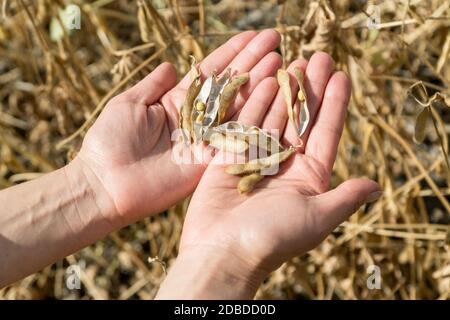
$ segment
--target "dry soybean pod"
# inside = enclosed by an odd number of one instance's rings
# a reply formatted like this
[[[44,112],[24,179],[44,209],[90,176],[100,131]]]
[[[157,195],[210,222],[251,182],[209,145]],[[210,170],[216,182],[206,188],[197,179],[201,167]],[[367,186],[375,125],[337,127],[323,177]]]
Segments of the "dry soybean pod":
[[[290,84],[290,78],[289,73],[285,70],[280,68],[277,72],[277,79],[284,98],[288,113],[289,120],[291,121],[295,128],[298,133],[298,128],[296,120],[294,113],[294,108],[292,104],[292,94]]]
[[[279,164],[287,160],[294,152],[295,148],[291,146],[289,149],[280,152],[264,158],[252,160],[246,163],[240,164],[234,164],[230,165],[225,168],[225,172],[229,174],[236,175],[248,174],[256,172],[262,169],[269,168],[274,165]]]
[[[139,1],[137,2],[138,8],[138,12],[137,16],[138,20],[138,25],[141,39],[144,43],[148,43],[150,41],[151,35],[151,29],[149,25],[148,24],[147,15],[146,17],[143,1]]]
[[[196,78],[191,84],[188,89],[187,93],[186,98],[181,108],[180,117],[180,125],[183,131],[187,131],[189,136],[186,138],[190,140],[190,137],[192,129],[191,114],[194,100],[198,93],[201,87],[200,85],[201,83]]]
[[[248,145],[246,141],[239,139],[239,137],[235,136],[228,135],[224,135],[220,133],[213,133],[209,139],[209,144],[215,148],[223,151],[235,153],[243,153],[248,149]]]
[[[237,188],[239,193],[241,194],[251,192],[254,188],[256,184],[264,178],[265,177],[258,172],[256,172],[245,176],[240,179]]]
[[[295,118],[299,124],[297,132],[299,136],[303,135],[307,128],[310,120],[310,114],[307,103],[307,98],[305,89],[303,83],[304,79],[304,75],[298,67],[294,68],[294,73],[298,83],[299,89],[297,97],[300,103],[300,119],[298,119],[298,115],[296,113]]]
[[[230,134],[235,135],[242,140],[245,140],[250,145],[265,149],[266,150],[271,152],[276,149],[275,153],[279,152],[284,149],[277,139],[268,133],[261,129],[256,126],[247,126],[240,123],[236,121],[229,121],[212,128],[212,132],[218,132],[224,134]]]
[[[194,102],[195,98],[199,93],[201,87],[200,74],[196,66],[196,62],[194,57],[191,57],[192,60],[191,65],[191,72],[193,75],[193,80],[188,88],[185,100],[181,108],[180,113],[180,126],[183,131],[183,135],[186,140],[190,140],[190,137],[192,129],[191,115]],[[186,136],[186,131],[188,132],[188,136]]]
[[[223,120],[225,116],[227,110],[231,102],[239,88],[246,83],[249,79],[249,73],[243,73],[232,78],[230,82],[224,89],[221,95],[219,105],[219,111],[217,123],[220,124]]]
[[[257,147],[262,148],[266,150],[271,154],[279,153],[279,152],[284,150],[283,146],[280,143],[277,139],[267,132],[255,126],[251,128],[251,132],[256,135],[256,139],[251,137],[249,137],[249,143],[253,145],[255,142]]]

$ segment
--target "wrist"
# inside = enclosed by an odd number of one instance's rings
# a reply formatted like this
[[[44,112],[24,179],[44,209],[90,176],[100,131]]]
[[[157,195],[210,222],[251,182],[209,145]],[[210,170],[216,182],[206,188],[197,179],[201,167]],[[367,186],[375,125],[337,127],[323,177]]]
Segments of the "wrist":
[[[157,295],[157,299],[253,299],[260,284],[268,274],[265,270],[261,269],[259,265],[240,256],[234,250],[207,246],[197,246],[195,247],[184,247],[178,256],[175,263],[171,268]]]
[[[0,237],[9,240],[0,242],[0,287],[24,277],[100,239],[117,227],[110,217],[114,216],[113,206],[90,172],[86,172],[80,161],[76,160],[66,166],[37,179],[3,190],[0,194],[0,202],[2,206],[0,213]]]
[[[78,215],[71,220],[77,220],[71,224],[79,231],[83,231],[92,229],[95,238],[99,238],[100,234],[106,235],[108,233],[123,226],[123,222],[120,220],[113,200],[104,187],[102,183],[95,173],[80,157],[77,157],[61,170],[63,170],[78,213]]]

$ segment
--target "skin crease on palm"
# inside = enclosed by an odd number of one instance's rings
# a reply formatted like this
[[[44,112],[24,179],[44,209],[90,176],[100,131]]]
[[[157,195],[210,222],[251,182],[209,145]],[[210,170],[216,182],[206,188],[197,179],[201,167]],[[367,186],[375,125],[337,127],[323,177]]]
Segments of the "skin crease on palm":
[[[309,127],[303,139],[304,147],[280,167],[280,172],[276,176],[264,178],[250,194],[240,195],[236,189],[239,178],[225,173],[223,164],[217,164],[220,153],[214,157],[209,165],[180,165],[172,161],[172,151],[175,142],[171,141],[171,134],[178,126],[178,111],[184,99],[190,80],[188,75],[176,85],[176,74],[172,65],[164,63],[131,89],[111,100],[84,140],[79,159],[95,173],[114,203],[117,212],[112,219],[122,220],[122,225],[161,211],[180,201],[194,191],[183,229],[180,252],[206,247],[229,251],[243,258],[255,267],[270,271],[290,257],[303,253],[317,245],[335,228],[366,202],[374,200],[382,194],[376,182],[363,178],[346,181],[334,190],[328,191],[330,177],[351,91],[349,79],[343,72],[335,72],[332,60],[326,53],[315,53],[309,61],[296,60],[289,67],[293,97],[298,93],[292,69],[296,66],[305,71],[305,84],[311,116]],[[279,129],[283,145],[299,144],[294,128],[289,124],[286,106],[274,75],[281,64],[281,57],[273,51],[280,43],[280,35],[272,30],[266,30],[260,33],[244,32],[234,37],[203,60],[200,65],[203,78],[213,71],[222,72],[228,67],[237,73],[250,72],[250,81],[241,89],[229,111],[227,118],[268,129]]]

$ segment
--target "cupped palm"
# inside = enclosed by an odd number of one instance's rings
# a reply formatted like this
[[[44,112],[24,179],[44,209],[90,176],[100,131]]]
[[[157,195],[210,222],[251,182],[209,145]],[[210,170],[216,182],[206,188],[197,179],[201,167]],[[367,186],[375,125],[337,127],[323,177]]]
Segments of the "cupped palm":
[[[205,162],[198,164],[180,163],[174,160],[174,150],[179,144],[171,136],[178,126],[178,111],[184,100],[190,81],[190,74],[176,84],[176,71],[171,64],[165,62],[132,88],[112,99],[107,105],[93,126],[86,135],[79,157],[89,170],[94,171],[117,208],[117,217],[127,223],[161,211],[181,200],[193,191],[206,167],[208,157],[204,158]],[[250,72],[251,81],[243,88],[228,112],[230,116],[241,108],[246,99],[261,80],[274,74],[281,62],[279,55],[271,51],[279,45],[280,35],[272,30],[266,30],[258,34],[252,31],[242,33],[232,38],[205,58],[199,65],[203,78],[214,71],[219,73],[229,67],[235,72]],[[204,148],[200,146],[191,146],[192,150],[203,152]]]
[[[323,53],[314,54],[309,63],[304,60],[297,60],[287,69],[292,73],[294,66],[306,71],[306,88],[312,119],[306,135],[303,139],[304,148],[295,153],[290,159],[281,165],[279,173],[273,176],[268,176],[258,184],[251,193],[243,195],[239,194],[236,189],[239,178],[225,173],[222,154],[216,155],[203,175],[190,203],[184,226],[180,251],[195,247],[212,247],[218,250],[227,250],[256,267],[271,271],[288,258],[303,253],[319,244],[329,233],[365,202],[372,200],[380,196],[379,186],[369,179],[353,179],[345,182],[335,189],[327,192],[333,165],[350,95],[350,86],[347,76],[341,72],[333,73],[331,57]],[[264,81],[256,88],[237,119],[245,123],[261,126],[266,129],[278,129],[282,134],[282,142],[295,145],[299,142],[293,127],[287,120],[287,110],[274,78]],[[295,82],[291,74],[293,96],[296,96]]]

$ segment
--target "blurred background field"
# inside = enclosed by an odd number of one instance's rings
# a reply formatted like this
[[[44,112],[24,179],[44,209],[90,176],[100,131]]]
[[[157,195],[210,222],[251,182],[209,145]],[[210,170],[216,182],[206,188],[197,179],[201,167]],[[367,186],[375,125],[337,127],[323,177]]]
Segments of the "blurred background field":
[[[260,30],[273,26],[284,36],[279,50],[286,65],[298,57],[307,57],[319,50],[329,52],[336,61],[336,67],[349,73],[353,86],[352,97],[332,181],[333,187],[349,177],[366,176],[378,181],[385,191],[383,197],[375,203],[362,208],[314,250],[285,264],[265,281],[256,298],[274,299],[448,299],[450,292],[450,249],[449,244],[450,202],[450,167],[447,159],[450,122],[450,4],[448,0],[349,1],[279,0],[259,1],[211,0],[70,0],[0,0],[0,189],[32,179],[64,165],[77,153],[86,129],[108,100],[146,75],[161,61],[171,61],[182,76],[189,68],[189,54],[199,59],[241,30]],[[0,291],[0,299],[151,299],[177,255],[177,247],[188,200],[167,211],[125,228],[65,259]],[[69,290],[66,285],[66,268],[74,264],[81,266],[81,290]],[[367,267],[377,265],[381,273],[381,289],[369,289]],[[80,29],[69,29],[71,9],[68,4],[75,4],[80,10]]]

